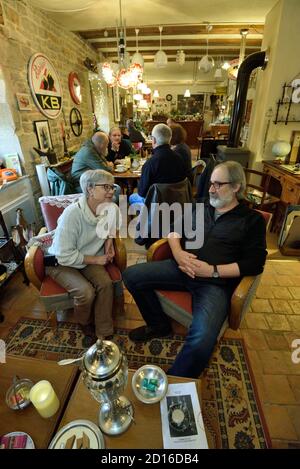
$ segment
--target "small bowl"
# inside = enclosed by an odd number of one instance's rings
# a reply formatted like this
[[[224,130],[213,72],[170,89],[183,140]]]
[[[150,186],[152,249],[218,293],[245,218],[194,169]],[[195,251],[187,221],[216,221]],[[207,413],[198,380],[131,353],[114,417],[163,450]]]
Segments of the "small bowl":
[[[164,398],[167,392],[168,386],[168,380],[166,375],[164,371],[159,367],[155,365],[144,365],[135,372],[132,379],[132,385],[133,391],[138,400],[144,403],[149,404],[153,404],[158,402]]]

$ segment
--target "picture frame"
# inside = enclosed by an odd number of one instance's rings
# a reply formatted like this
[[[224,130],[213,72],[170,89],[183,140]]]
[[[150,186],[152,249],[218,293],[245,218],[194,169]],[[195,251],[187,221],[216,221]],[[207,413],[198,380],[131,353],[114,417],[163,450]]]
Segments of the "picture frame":
[[[300,162],[300,130],[296,130],[298,131],[293,131],[291,137],[291,150],[289,158],[289,164],[295,164],[299,162]]]
[[[53,148],[53,145],[50,132],[49,124],[48,120],[42,120],[38,121],[34,121],[35,130],[37,137],[39,148],[44,151],[46,151]]]
[[[116,122],[120,122],[120,105],[119,90],[118,86],[112,88],[113,109],[114,117],[114,121]]]
[[[25,93],[16,93],[16,98],[19,110],[22,111],[28,111],[32,110],[32,106],[30,100],[30,95]]]

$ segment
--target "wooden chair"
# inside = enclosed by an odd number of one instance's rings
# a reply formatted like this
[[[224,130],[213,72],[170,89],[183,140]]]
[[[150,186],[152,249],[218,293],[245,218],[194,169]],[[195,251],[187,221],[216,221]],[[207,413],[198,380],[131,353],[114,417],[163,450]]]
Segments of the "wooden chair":
[[[233,293],[231,300],[231,304],[229,314],[223,325],[219,335],[219,339],[228,327],[234,330],[238,329],[242,320],[250,306],[260,281],[261,275],[249,276],[243,278]],[[184,327],[189,328],[192,321],[192,296],[189,292],[181,291],[169,291],[161,289],[156,291],[159,300],[164,311],[169,317],[183,325]],[[153,244],[149,249],[147,253],[147,262],[163,260],[172,258],[172,252],[166,239],[161,239]],[[267,226],[271,218],[271,214],[267,212],[260,212],[264,218]]]
[[[25,258],[25,270],[29,280],[39,291],[40,298],[44,305],[49,318],[53,326],[57,327],[57,312],[63,310],[73,308],[73,301],[68,292],[50,277],[45,272],[44,258],[45,254],[52,243],[53,235],[53,231],[56,227],[58,217],[67,206],[77,200],[78,195],[71,195],[67,196],[49,196],[40,198],[41,207],[45,222],[47,227],[42,228],[39,234],[35,239],[28,251]],[[114,262],[105,266],[113,282],[115,291],[114,310],[123,311],[124,307],[124,301],[121,272],[126,268],[127,260],[126,249],[124,243],[121,238],[117,237],[114,241],[115,255]]]
[[[270,175],[265,173],[250,169],[244,168],[246,179],[246,201],[249,207],[272,213],[276,213],[278,204],[281,198],[270,194],[269,190],[272,179],[275,179]],[[271,229],[272,231],[274,229],[276,222],[276,217],[273,217]]]

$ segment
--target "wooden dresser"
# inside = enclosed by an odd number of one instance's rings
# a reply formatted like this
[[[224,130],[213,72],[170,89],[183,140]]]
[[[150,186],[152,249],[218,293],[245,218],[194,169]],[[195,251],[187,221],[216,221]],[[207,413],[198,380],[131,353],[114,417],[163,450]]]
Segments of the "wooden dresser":
[[[281,228],[284,221],[287,205],[300,205],[300,175],[295,174],[285,169],[281,165],[267,161],[263,161],[263,169],[264,173],[271,175],[279,184],[281,187],[281,191],[275,194],[280,198],[280,202],[277,206],[272,225],[272,231],[280,233]],[[270,184],[270,193],[273,193],[272,188],[272,181]]]
[[[292,172],[286,170],[280,165],[267,161],[263,161],[263,169],[264,173],[269,174],[273,177],[280,182],[282,189],[280,198],[282,203],[289,204],[300,204],[300,175],[293,174]]]

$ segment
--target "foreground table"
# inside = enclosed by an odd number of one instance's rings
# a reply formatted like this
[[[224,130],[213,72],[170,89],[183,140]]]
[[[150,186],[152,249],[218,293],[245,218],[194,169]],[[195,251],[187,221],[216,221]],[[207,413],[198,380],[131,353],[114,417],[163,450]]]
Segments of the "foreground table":
[[[7,356],[6,363],[0,363],[0,435],[15,431],[22,431],[28,433],[33,440],[36,448],[47,448],[58,423],[62,415],[65,404],[68,399],[78,375],[78,367],[72,366],[61,367],[54,361],[50,361],[24,357]],[[60,407],[57,413],[50,418],[45,419],[40,416],[32,404],[22,410],[12,410],[6,404],[5,400],[6,392],[12,383],[14,375],[18,375],[21,378],[29,378],[35,383],[43,379],[48,380],[52,385],[60,401]]]
[[[136,398],[132,391],[131,382],[134,371],[129,371],[127,386],[123,394],[131,401],[134,407],[134,415],[135,423],[132,423],[128,430],[121,435],[113,436],[104,435],[106,449],[127,449],[131,448],[138,449],[163,449],[162,429],[160,413],[160,403],[148,405],[141,402]],[[91,421],[98,425],[98,420],[99,404],[92,397],[87,389],[84,385],[80,377],[73,392],[60,424],[59,428],[76,419],[86,419]],[[195,382],[199,398],[200,396],[200,380],[187,379],[168,376],[169,383],[176,383]]]

